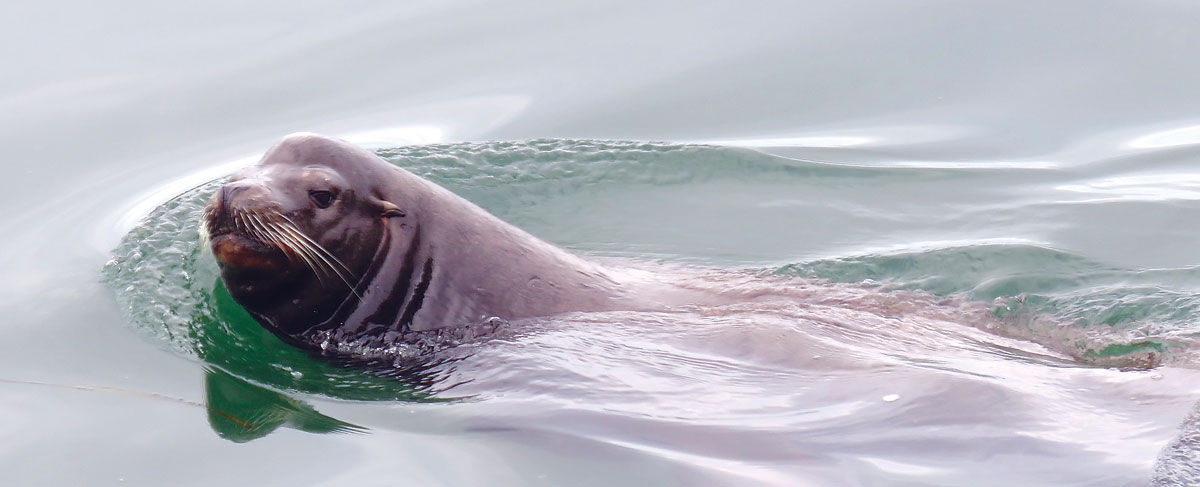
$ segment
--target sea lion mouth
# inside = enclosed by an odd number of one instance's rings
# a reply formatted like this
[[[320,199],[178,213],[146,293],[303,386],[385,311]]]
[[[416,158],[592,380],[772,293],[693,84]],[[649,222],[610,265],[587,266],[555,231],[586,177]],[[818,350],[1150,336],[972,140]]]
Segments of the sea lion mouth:
[[[223,192],[219,192],[205,209],[203,216],[204,225],[212,251],[217,259],[223,266],[248,269],[268,267],[278,268],[281,260],[285,260],[285,253],[265,232],[260,218],[257,213],[230,207],[225,200]]]
[[[227,231],[218,235],[210,237],[210,244],[214,256],[223,267],[241,270],[282,270],[284,264],[287,260],[279,249],[259,241],[241,232],[235,231]]]
[[[357,281],[345,264],[315,240],[304,233],[294,221],[277,208],[247,209],[227,204],[223,190],[216,194],[204,211],[203,220],[213,254],[224,270],[239,274],[258,271],[269,271],[275,273],[291,270],[299,265],[308,269],[322,282],[329,280],[338,281],[349,288],[351,293],[357,294],[352,283]]]
[[[245,270],[257,269],[266,270],[279,270],[286,257],[282,250],[272,243],[261,238],[254,230],[244,223],[246,217],[224,211],[206,211],[206,228],[210,245],[214,256],[223,267]]]

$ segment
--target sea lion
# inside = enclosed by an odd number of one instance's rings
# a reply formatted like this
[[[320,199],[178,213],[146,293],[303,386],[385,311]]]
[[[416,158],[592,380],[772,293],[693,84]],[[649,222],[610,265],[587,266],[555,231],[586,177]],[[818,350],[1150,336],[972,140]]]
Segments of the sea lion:
[[[473,324],[494,317],[509,320],[567,312],[646,308],[646,300],[603,269],[504,222],[450,191],[389,163],[370,152],[340,140],[305,133],[286,136],[257,163],[235,174],[211,199],[204,212],[204,226],[223,281],[231,296],[267,329],[296,347],[318,349],[318,334],[333,334],[345,339]]]

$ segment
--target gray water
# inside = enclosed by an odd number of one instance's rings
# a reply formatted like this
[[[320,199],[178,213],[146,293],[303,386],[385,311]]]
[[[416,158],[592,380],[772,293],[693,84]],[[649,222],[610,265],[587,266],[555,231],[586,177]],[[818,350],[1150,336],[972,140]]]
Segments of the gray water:
[[[0,85],[7,172],[0,355],[0,479],[16,485],[1184,485],[1197,483],[1197,309],[1200,274],[1191,243],[1197,241],[1200,68],[1194,63],[1199,9],[1188,2],[1013,4],[1009,2],[840,2],[836,4],[521,4],[356,2],[332,8],[291,2],[167,7],[155,3],[15,5],[0,20],[6,75]],[[344,137],[444,186],[540,237],[616,269],[761,297],[738,304],[655,313],[580,313],[508,325],[479,337],[455,337],[422,349],[377,351],[398,359],[394,373],[339,367],[288,348],[254,325],[224,293],[196,232],[195,211],[216,183],[285,134],[299,129]]]

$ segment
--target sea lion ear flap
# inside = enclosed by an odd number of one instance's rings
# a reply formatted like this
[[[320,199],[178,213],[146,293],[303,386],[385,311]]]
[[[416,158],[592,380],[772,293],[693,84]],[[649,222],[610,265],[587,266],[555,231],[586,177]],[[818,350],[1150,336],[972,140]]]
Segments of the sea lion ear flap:
[[[371,204],[380,210],[380,216],[385,218],[398,217],[402,217],[406,216],[406,213],[396,205],[388,201],[375,197],[370,197],[369,200]]]

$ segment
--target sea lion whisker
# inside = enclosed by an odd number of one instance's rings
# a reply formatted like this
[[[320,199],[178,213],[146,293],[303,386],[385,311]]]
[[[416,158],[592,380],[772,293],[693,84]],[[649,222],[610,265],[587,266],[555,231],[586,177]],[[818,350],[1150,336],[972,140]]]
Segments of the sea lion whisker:
[[[210,205],[205,207],[201,215],[202,221],[207,222],[203,225],[201,225],[201,236],[207,244],[212,233],[215,220],[216,208]]]
[[[305,236],[300,230],[293,225],[288,225],[281,222],[271,222],[276,229],[291,236],[293,240],[302,237],[302,241],[298,242],[311,256],[315,257],[325,264],[331,272],[341,280],[348,288],[352,294],[361,300],[362,296],[357,291],[351,281],[348,269],[344,273],[339,271],[330,260],[336,261],[345,268],[338,260],[310,239]],[[322,256],[322,251],[326,254]]]
[[[247,224],[245,222],[243,213],[239,210],[235,209],[232,213],[233,224],[236,229],[244,233],[249,233]]]
[[[345,283],[349,290],[357,297],[361,300],[362,296],[357,291],[353,282],[357,282],[352,273],[333,255],[321,246],[305,235],[296,227],[282,223],[277,226],[285,231],[290,233],[293,237],[301,239],[301,244],[314,256],[326,265],[331,273],[335,275]]]
[[[276,214],[284,220],[276,223],[281,230],[289,233],[294,237],[302,240],[306,248],[328,265],[330,270],[345,283],[352,293],[361,300],[363,296],[360,296],[352,283],[357,281],[353,274],[337,257],[311,238],[306,235],[285,215]]]
[[[326,265],[314,256],[308,246],[303,243],[298,241],[293,237],[279,229],[276,222],[271,222],[269,225],[275,234],[283,241],[287,242],[287,248],[293,252],[296,256],[304,261],[306,265],[314,274],[320,282],[324,283],[326,276],[333,273],[326,269]]]
[[[247,231],[261,242],[273,246],[281,251],[286,256],[290,259],[292,258],[288,251],[288,246],[282,244],[268,229],[264,228],[261,221],[254,212],[246,212],[243,216],[244,220],[247,224]]]
[[[338,260],[335,257],[323,248],[310,241],[301,241],[300,245],[304,246],[306,252],[310,253],[315,258],[325,264],[326,269],[343,282],[353,295],[361,301],[363,297],[359,293],[354,284],[359,279],[354,279],[348,270],[343,272],[336,267],[331,263],[330,259]],[[304,236],[299,229],[291,228],[284,224],[280,224],[280,228],[295,235]],[[324,256],[321,252],[325,252]]]
[[[311,257],[309,253],[298,247],[297,243],[289,238],[285,239],[286,235],[282,234],[277,230],[266,228],[266,224],[259,218],[257,212],[242,214],[242,221],[248,224],[247,231],[265,243],[270,243],[280,250],[290,260],[298,258],[314,273],[320,282],[325,282],[325,275],[319,262]]]
[[[269,238],[263,234],[260,229],[256,225],[252,214],[240,210],[237,214],[243,226],[242,230],[252,236],[256,239],[263,243],[271,243]]]
[[[316,250],[308,243],[297,236],[295,230],[288,227],[279,221],[272,221],[270,224],[273,231],[279,234],[280,238],[286,239],[290,246],[297,252],[303,254],[306,258],[311,259],[315,263],[315,267],[319,267],[323,271],[331,275],[335,275],[341,278],[337,271],[326,259],[322,258]]]
[[[290,262],[295,262],[299,259],[303,259],[298,254],[293,244],[286,240],[275,230],[267,226],[264,220],[267,217],[257,211],[251,210],[249,215],[250,219],[254,223],[259,235],[268,241],[277,248],[280,249]]]
[[[298,226],[290,218],[280,212],[278,215],[286,222],[288,227],[294,230],[296,234],[311,244],[317,250],[330,259],[335,263],[349,276],[353,275],[349,268],[330,252],[318,243],[299,230]]]

